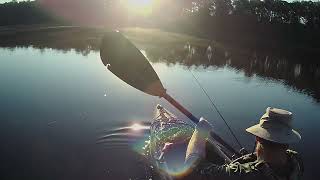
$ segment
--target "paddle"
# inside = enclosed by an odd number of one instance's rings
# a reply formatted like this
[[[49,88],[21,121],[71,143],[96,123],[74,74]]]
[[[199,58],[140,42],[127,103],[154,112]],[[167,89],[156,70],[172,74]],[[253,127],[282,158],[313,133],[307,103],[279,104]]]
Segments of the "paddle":
[[[166,92],[166,90],[163,86],[158,76],[151,65],[142,53],[126,38],[118,31],[114,31],[106,33],[102,40],[100,50],[100,55],[103,63],[112,73],[125,82],[131,86],[141,91],[151,95],[165,98],[165,99],[195,123],[199,123],[199,118],[196,117],[186,109]],[[239,153],[235,150],[219,136],[212,131],[211,135],[213,138],[232,153],[239,156]]]

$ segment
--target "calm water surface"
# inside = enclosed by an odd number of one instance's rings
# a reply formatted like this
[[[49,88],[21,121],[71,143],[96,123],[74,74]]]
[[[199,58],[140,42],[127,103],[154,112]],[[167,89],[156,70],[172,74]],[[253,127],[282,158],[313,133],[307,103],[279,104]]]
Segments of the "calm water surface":
[[[152,97],[132,88],[107,71],[101,62],[99,52],[92,51],[84,55],[74,50],[62,51],[47,48],[41,50],[30,47],[28,48],[0,48],[0,108],[1,166],[3,179],[140,179],[144,177],[144,167],[139,158],[134,151],[112,145],[96,144],[97,139],[104,135],[105,131],[139,122],[150,122],[153,116],[154,108],[158,102],[184,119],[181,114],[164,101],[156,97]],[[301,153],[305,162],[305,179],[315,179],[316,171],[315,161],[320,161],[320,145],[317,139],[320,135],[320,102],[319,94],[320,72],[319,65],[306,65],[278,60],[270,61],[265,60],[260,63],[255,60],[250,61],[249,66],[243,66],[231,58],[224,60],[211,58],[210,65],[200,61],[196,63],[182,61],[175,63],[171,58],[182,59],[178,56],[156,57],[152,51],[144,51],[169,93],[196,115],[205,117],[214,124],[216,131],[224,137],[230,143],[234,144],[234,141],[216,112],[211,111],[209,102],[196,83],[189,70],[193,72],[210,95],[241,141],[248,149],[252,149],[254,138],[244,132],[245,128],[258,122],[260,117],[268,106],[280,107],[294,112],[295,117],[294,126],[302,135],[303,139],[300,144],[294,145],[295,149]]]

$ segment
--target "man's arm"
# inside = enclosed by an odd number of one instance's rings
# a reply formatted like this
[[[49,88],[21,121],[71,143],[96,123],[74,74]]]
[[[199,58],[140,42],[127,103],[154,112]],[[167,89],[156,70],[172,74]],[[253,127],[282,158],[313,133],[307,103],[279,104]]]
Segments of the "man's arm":
[[[205,158],[206,154],[205,153],[206,142],[206,138],[201,134],[199,129],[195,129],[195,130],[189,142],[186,153],[186,162],[190,161],[192,159],[196,161],[199,159],[201,159]]]
[[[196,177],[198,179],[206,179],[229,180],[238,180],[244,178],[247,180],[247,178],[251,179],[259,178],[260,174],[254,166],[250,163],[246,164],[241,164],[238,162],[227,164],[222,166],[214,164],[205,160],[206,154],[206,140],[209,136],[210,130],[211,132],[212,127],[205,119],[201,119],[196,128],[190,140],[187,148],[186,157],[186,165],[189,170],[188,176]]]

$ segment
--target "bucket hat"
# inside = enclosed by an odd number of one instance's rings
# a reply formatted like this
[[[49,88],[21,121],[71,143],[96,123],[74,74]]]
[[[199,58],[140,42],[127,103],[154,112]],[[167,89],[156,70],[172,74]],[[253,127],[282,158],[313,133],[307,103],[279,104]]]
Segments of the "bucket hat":
[[[265,114],[260,118],[260,120],[259,124],[257,124],[246,129],[246,131],[258,137],[274,142],[282,144],[286,144],[295,143],[301,140],[301,136],[298,132],[293,129],[292,128],[292,113],[286,110],[276,108],[268,107]]]

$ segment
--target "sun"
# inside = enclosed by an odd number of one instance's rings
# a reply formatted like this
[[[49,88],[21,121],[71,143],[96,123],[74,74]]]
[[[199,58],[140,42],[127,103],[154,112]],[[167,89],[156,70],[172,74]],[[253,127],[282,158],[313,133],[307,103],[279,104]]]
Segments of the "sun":
[[[133,6],[140,7],[148,7],[152,5],[153,1],[154,0],[128,0],[128,4]]]
[[[152,9],[154,5],[155,0],[127,0],[127,6],[130,11],[136,14],[142,15],[147,16],[145,15],[150,15],[152,13]]]

